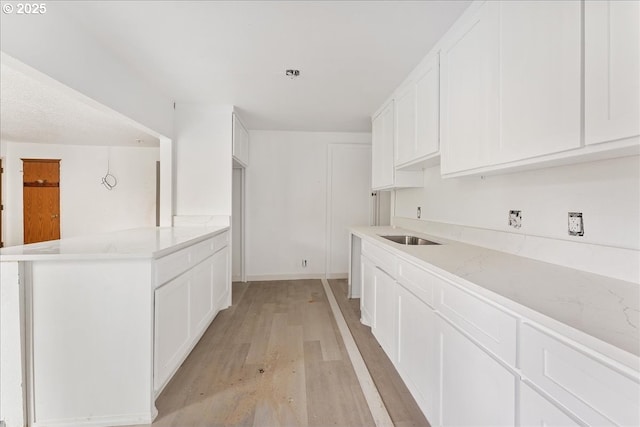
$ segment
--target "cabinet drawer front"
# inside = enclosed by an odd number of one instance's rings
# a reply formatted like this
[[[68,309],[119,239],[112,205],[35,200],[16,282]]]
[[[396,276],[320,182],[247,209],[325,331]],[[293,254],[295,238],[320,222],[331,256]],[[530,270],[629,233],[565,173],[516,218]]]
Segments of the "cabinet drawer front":
[[[371,260],[377,266],[391,276],[395,278],[396,274],[396,256],[389,252],[367,241],[362,241],[362,254]]]
[[[162,285],[177,276],[188,270],[192,264],[192,254],[190,248],[187,248],[158,259],[156,262],[156,286]]]
[[[421,300],[433,308],[434,302],[434,288],[435,284],[439,279],[428,272],[402,259],[398,259],[397,263],[398,281],[406,288],[416,295]]]
[[[214,238],[211,238],[199,243],[195,245],[191,248],[192,254],[192,261],[194,265],[197,264],[211,255],[216,251],[215,243]]]
[[[521,353],[520,360],[522,373],[539,387],[590,425],[602,425],[635,426],[640,425],[640,385],[637,378],[634,380],[614,370],[603,360],[586,355],[570,345],[542,332],[525,323],[521,329]]]
[[[442,281],[439,290],[439,297],[436,303],[436,308],[444,316],[475,339],[479,343],[511,366],[515,368],[516,352],[517,319],[481,299],[459,289]]]

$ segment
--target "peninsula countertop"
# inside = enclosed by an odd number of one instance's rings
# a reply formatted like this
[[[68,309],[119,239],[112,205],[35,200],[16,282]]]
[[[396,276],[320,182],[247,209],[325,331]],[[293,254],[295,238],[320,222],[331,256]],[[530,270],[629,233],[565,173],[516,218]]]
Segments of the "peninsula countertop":
[[[228,230],[229,226],[215,226],[205,227],[187,226],[185,227],[148,227],[110,232],[93,235],[81,236],[31,244],[7,247],[0,249],[0,261],[51,261],[56,260],[105,259],[158,258]]]
[[[640,343],[639,315],[640,311],[640,285],[494,250],[394,227],[355,227],[350,230],[355,236],[374,241],[389,251],[410,260],[451,281],[492,299],[514,312],[551,327],[561,325],[580,332],[571,336],[579,341],[583,333],[607,344],[597,348],[628,366],[639,369]],[[438,242],[442,245],[412,246],[395,243],[380,236],[410,234]],[[619,349],[627,354],[620,354]]]

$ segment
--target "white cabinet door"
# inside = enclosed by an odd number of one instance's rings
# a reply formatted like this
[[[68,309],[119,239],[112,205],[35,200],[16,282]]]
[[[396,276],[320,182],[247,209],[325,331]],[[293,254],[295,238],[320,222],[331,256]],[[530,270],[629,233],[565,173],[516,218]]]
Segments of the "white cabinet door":
[[[437,327],[438,339],[441,346],[438,360],[441,388],[439,395],[441,412],[439,417],[441,426],[515,426],[515,390],[516,380],[515,376],[446,321],[438,317]]]
[[[209,257],[193,268],[192,273],[192,278],[190,286],[190,308],[189,313],[191,330],[193,334],[198,334],[206,328],[214,314],[213,297],[213,257]]]
[[[159,288],[155,292],[155,371],[154,383],[157,390],[167,381],[182,361],[185,353],[190,348],[190,327],[189,302],[190,273],[185,273]]]
[[[427,62],[425,70],[417,79],[415,84],[416,96],[416,112],[415,116],[416,128],[416,141],[414,158],[421,158],[439,153],[439,108],[440,104],[439,91],[439,68],[438,55],[435,55],[432,59]]]
[[[362,323],[373,328],[373,322],[375,318],[375,267],[367,258],[361,257],[361,299],[360,303],[361,315],[361,323]]]
[[[542,426],[549,427],[570,427],[575,426],[577,427],[581,425],[539,394],[525,383],[521,383],[519,403],[520,411],[520,427],[538,427]]]
[[[499,157],[490,163],[499,163],[559,152],[581,147],[581,2],[572,0],[564,1],[530,1],[498,2],[500,10],[500,58],[499,65],[500,87],[500,142]]]
[[[229,247],[225,247],[213,255],[211,260],[212,266],[212,283],[211,281],[212,291],[213,309],[215,313],[227,307],[228,296],[231,291],[230,275],[229,274]]]
[[[372,125],[372,185],[373,189],[391,188],[394,184],[394,104],[392,100],[373,120]]]
[[[397,285],[397,294],[398,348],[396,365],[401,376],[418,404],[428,419],[434,419],[436,389],[438,382],[435,374],[436,360],[436,337],[435,333],[436,315],[429,306],[401,285]]]
[[[391,361],[395,363],[396,359],[396,339],[397,335],[396,314],[396,283],[393,278],[383,271],[376,267],[374,271],[375,279],[375,308],[374,321],[372,327],[372,332]]]
[[[640,4],[636,1],[587,1],[584,6],[585,22],[585,144],[594,144],[636,136],[640,134]]]
[[[457,27],[449,36],[441,51],[441,79],[440,83],[441,105],[441,169],[443,174],[452,173],[487,165],[496,154],[498,139],[498,111],[499,103],[498,62],[499,32],[497,6],[494,2],[487,2],[469,19]]]
[[[232,154],[236,161],[237,161],[243,166],[248,166],[249,160],[249,135],[247,131],[235,114],[233,114],[233,135]]]
[[[416,85],[411,81],[395,98],[395,130],[396,152],[395,165],[399,165],[407,162],[413,159],[416,153]]]

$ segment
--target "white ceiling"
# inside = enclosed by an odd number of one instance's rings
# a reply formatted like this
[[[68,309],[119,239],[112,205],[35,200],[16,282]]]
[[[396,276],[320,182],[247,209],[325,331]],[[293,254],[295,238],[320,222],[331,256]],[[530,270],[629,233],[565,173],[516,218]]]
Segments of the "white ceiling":
[[[7,141],[22,142],[105,146],[109,145],[159,147],[159,139],[135,127],[117,113],[83,102],[79,94],[74,94],[72,90],[50,81],[45,77],[41,78],[35,77],[13,68],[3,63],[0,67],[0,138]]]
[[[128,65],[178,103],[235,104],[249,129],[328,131],[370,131],[370,116],[423,57],[468,5],[468,1],[124,1],[78,1],[63,3],[69,12],[107,48],[111,49]],[[286,68],[298,68],[302,75],[293,81],[284,75]]]

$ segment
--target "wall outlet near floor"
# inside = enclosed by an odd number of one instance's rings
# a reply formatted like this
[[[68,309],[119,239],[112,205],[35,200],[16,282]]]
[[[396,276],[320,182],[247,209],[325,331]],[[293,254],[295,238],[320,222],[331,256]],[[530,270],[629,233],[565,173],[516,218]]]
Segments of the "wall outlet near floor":
[[[421,217],[421,207],[417,207],[417,218],[420,219]]]
[[[568,234],[572,236],[584,236],[584,227],[582,213],[580,212],[568,212]]]
[[[508,222],[509,226],[510,226],[517,229],[521,228],[522,222],[522,215],[520,210],[510,210],[509,213],[509,217]]]
[[[302,267],[305,268],[306,268],[308,264],[308,260],[304,259],[302,261]]]

